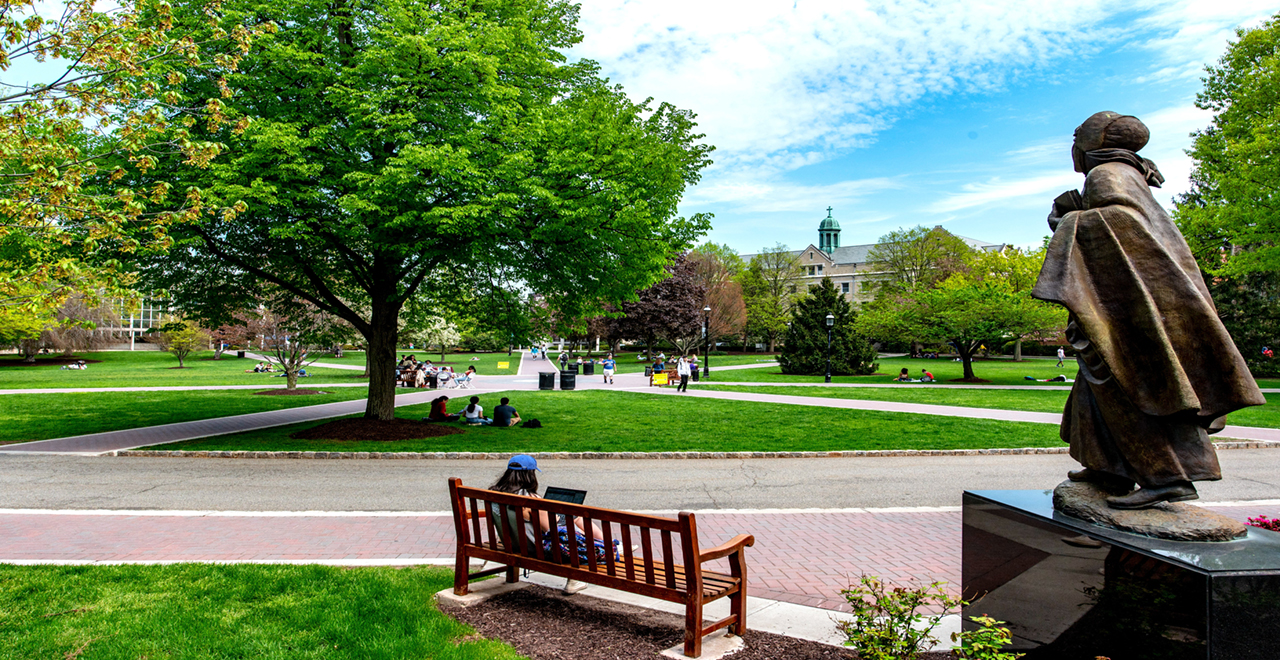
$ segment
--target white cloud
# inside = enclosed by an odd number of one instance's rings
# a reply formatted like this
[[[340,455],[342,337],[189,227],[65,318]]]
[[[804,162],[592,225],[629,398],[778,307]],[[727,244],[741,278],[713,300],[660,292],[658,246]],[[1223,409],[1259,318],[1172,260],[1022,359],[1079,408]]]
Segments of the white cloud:
[[[1080,174],[1060,169],[1056,172],[1039,174],[1011,180],[995,177],[979,183],[970,183],[962,186],[961,192],[946,195],[927,207],[927,211],[934,213],[951,213],[976,207],[998,203],[1005,204],[1017,199],[1034,197],[1043,200],[1051,200],[1064,190],[1071,188],[1079,188],[1083,180]],[[1049,202],[1045,202],[1046,214]]]
[[[652,96],[696,111],[708,142],[717,146],[717,170],[748,171],[758,176],[789,170],[867,142],[876,132],[891,126],[895,110],[929,95],[958,91],[982,91],[1000,88],[1018,71],[1042,65],[1064,55],[1097,48],[1102,0],[1083,2],[929,2],[917,0],[835,2],[755,0],[712,0],[690,4],[656,0],[589,0],[583,4],[581,26],[587,38],[573,53],[599,61],[607,75],[623,83],[634,97]]]

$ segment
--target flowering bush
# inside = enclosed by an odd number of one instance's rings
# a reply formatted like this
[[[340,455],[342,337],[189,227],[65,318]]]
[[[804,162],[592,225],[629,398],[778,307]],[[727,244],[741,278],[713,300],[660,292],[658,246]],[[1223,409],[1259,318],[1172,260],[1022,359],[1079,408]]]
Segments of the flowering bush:
[[[1269,518],[1264,515],[1262,515],[1255,518],[1248,518],[1248,525],[1253,526],[1272,531],[1280,532],[1280,518]]]

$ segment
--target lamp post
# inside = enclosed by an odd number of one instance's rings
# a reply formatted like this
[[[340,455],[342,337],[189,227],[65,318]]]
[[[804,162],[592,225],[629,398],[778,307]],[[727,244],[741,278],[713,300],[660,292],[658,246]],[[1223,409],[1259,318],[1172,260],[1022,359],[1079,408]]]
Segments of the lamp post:
[[[827,354],[827,364],[825,378],[826,383],[831,383],[831,357],[832,329],[836,318],[831,314],[826,315],[826,323],[828,331]]]
[[[703,308],[704,316],[704,358],[703,379],[709,378],[710,339],[709,332],[710,316],[711,308],[707,306]]]

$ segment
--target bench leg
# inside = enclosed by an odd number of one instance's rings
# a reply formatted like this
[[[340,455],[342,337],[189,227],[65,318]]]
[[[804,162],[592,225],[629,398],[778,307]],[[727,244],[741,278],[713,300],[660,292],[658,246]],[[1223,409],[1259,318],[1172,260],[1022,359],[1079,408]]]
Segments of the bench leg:
[[[731,615],[736,619],[729,629],[731,633],[740,637],[747,629],[746,623],[747,597],[747,568],[744,553],[740,551],[730,557],[731,575],[739,579],[739,587],[738,592],[730,596]]]
[[[686,606],[686,619],[684,649],[684,655],[695,658],[700,657],[702,648],[702,630],[703,604],[700,599],[696,599]]]
[[[469,590],[469,559],[466,553],[461,551],[456,554],[455,565],[454,594],[461,596],[466,595]]]

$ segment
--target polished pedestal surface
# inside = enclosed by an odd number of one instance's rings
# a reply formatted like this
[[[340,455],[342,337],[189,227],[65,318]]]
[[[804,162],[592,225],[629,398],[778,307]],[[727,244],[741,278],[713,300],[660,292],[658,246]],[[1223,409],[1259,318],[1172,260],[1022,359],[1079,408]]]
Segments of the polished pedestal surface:
[[[1093,660],[1100,656],[1118,660],[1256,660],[1280,658],[1280,534],[1252,528],[1246,538],[1231,542],[1201,543],[1165,541],[1109,529],[1063,515],[1052,508],[1052,491],[966,491],[963,501],[963,597],[972,603],[964,609],[965,618],[986,614],[1005,622],[1014,635],[1013,649],[1027,654],[1025,660]]]

